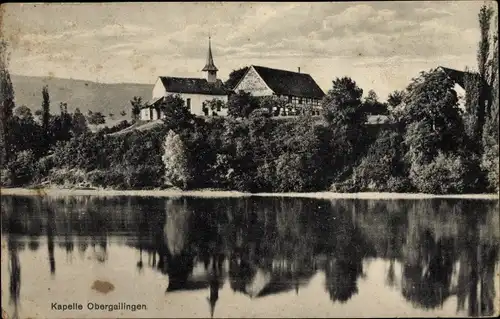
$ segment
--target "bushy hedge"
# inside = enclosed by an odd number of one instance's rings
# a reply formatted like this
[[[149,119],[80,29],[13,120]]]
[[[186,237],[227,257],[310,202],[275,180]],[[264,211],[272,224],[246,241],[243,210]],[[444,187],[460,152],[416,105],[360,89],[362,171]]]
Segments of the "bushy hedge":
[[[83,134],[72,139],[66,143],[60,143],[54,150],[52,162],[54,168],[79,169],[87,172],[87,181],[93,186],[124,189],[129,188],[133,189],[159,187],[163,185],[164,168],[161,159],[162,152],[161,141],[163,133],[161,128],[146,132],[134,131],[127,134],[111,136],[100,133],[95,134],[91,133]],[[56,180],[51,182],[58,183],[62,181]]]
[[[459,155],[439,153],[435,159],[428,164],[420,165],[413,165],[410,174],[411,181],[420,192],[435,194],[444,194],[453,193],[457,194],[477,191],[482,183],[481,178],[482,173],[479,170],[479,163],[474,162]]]
[[[403,145],[403,138],[401,134],[394,130],[390,129],[382,131],[370,147],[358,166],[354,169],[353,178],[359,190],[364,191],[398,192],[411,190],[411,184],[408,179],[406,163],[403,162],[402,154],[404,154]]]
[[[16,153],[15,158],[8,163],[7,168],[10,174],[9,173],[10,186],[20,186],[28,184],[32,181],[34,176],[35,170],[35,158],[33,152],[30,150],[27,150]]]
[[[479,167],[479,160],[460,153],[440,154],[428,163],[410,163],[404,155],[408,151],[402,133],[390,127],[379,132],[373,129],[364,131],[370,135],[360,140],[357,145],[343,143],[343,137],[349,131],[340,130],[307,115],[288,120],[254,116],[247,118],[214,118],[210,119],[190,118],[178,128],[165,123],[144,131],[136,130],[125,134],[111,135],[87,132],[57,144],[51,154],[37,161],[30,151],[17,152],[16,157],[2,173],[2,186],[18,186],[36,183],[51,183],[65,186],[96,187],[119,189],[142,189],[159,188],[171,185],[186,189],[213,188],[254,192],[296,192],[329,190],[339,192],[379,191],[388,192],[464,193],[480,190],[481,181]],[[165,149],[167,134],[178,146]],[[178,182],[172,183],[173,175]],[[346,156],[349,151],[357,153]]]

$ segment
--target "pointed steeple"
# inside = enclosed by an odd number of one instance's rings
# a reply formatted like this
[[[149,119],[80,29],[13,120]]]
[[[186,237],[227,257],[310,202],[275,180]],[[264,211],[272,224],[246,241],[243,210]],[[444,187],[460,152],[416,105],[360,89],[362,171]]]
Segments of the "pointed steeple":
[[[212,54],[211,45],[211,38],[209,35],[209,46],[208,50],[207,61],[205,66],[202,70],[203,72],[207,72],[207,81],[210,83],[216,83],[217,81],[217,72],[218,70],[214,63]]]
[[[211,38],[209,35],[209,44],[207,60],[206,64],[202,71],[211,72],[217,72],[218,70],[214,63],[213,58],[211,47]]]

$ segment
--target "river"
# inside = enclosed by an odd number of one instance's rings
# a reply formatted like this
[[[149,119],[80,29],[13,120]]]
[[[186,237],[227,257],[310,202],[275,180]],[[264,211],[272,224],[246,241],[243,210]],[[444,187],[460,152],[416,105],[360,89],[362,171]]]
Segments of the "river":
[[[32,196],[2,195],[2,253],[1,257],[2,309],[12,318],[189,317],[323,317],[488,316],[498,313],[500,224],[498,201],[481,199],[401,199],[395,200],[262,197],[222,198],[122,196]]]

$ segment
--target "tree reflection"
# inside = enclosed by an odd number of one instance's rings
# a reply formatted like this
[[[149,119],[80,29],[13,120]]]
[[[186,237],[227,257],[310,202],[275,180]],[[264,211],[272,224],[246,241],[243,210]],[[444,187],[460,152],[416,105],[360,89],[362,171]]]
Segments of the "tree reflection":
[[[423,244],[426,255],[419,255],[423,259],[416,263],[408,262],[403,265],[403,297],[426,308],[434,308],[442,305],[444,301],[450,294],[451,275],[453,266],[452,243],[447,239],[440,239],[437,243],[431,242],[430,244],[431,248]]]
[[[480,289],[481,293],[480,314],[482,316],[492,316],[494,313],[495,289],[494,285],[495,279],[495,263],[498,259],[498,247],[493,247],[489,245],[483,245],[479,248],[481,249],[480,260]]]
[[[42,207],[46,207],[47,217],[47,228],[46,230],[48,246],[48,252],[50,269],[50,273],[55,276],[56,267],[54,253],[54,234],[56,227],[55,218],[55,214],[51,207],[47,205],[44,203]]]
[[[326,232],[330,234],[329,239],[323,245],[322,249],[326,254],[327,258],[325,266],[325,288],[333,302],[337,301],[344,303],[358,292],[357,282],[363,271],[362,262],[364,257],[368,255],[371,249],[369,244],[364,237],[356,222],[358,206],[352,201],[336,202],[332,207],[330,215],[330,222],[323,225],[322,233]]]
[[[109,234],[125,237],[127,244],[137,248],[138,256],[131,265],[141,273],[147,268],[164,273],[168,279],[167,293],[197,289],[206,296],[210,316],[216,315],[216,306],[220,307],[219,291],[228,276],[230,288],[251,298],[261,298],[282,293],[297,294],[319,270],[325,273],[324,290],[333,302],[345,303],[358,293],[358,283],[364,271],[370,271],[366,280],[373,280],[373,267],[362,267],[369,258],[376,258],[387,266],[379,274],[388,286],[399,290],[409,306],[431,309],[442,306],[446,299],[456,294],[457,310],[473,316],[489,316],[495,314],[495,266],[499,260],[498,203],[458,200],[378,201],[271,198],[208,199],[194,198],[107,198],[87,197],[64,199],[2,196],[2,228],[8,236],[11,299],[19,300],[20,267],[18,253],[26,242],[33,255],[38,246],[38,236],[46,234],[50,273],[56,275],[55,244],[58,233],[62,235],[61,247],[68,254],[78,248],[83,258],[90,245],[94,262],[104,262],[108,259]],[[23,241],[14,241],[13,233],[22,235]]]
[[[414,209],[409,215],[409,230],[403,256],[402,292],[404,297],[415,305],[429,309],[442,306],[445,300],[453,294],[457,294],[457,312],[465,309],[467,303],[467,312],[469,316],[478,316],[491,315],[495,312],[493,304],[495,293],[494,286],[494,268],[498,258],[498,243],[482,236],[487,230],[480,231],[480,224],[490,227],[484,218],[492,210],[486,202],[472,201],[462,201],[458,202],[446,201],[422,201],[414,205]],[[458,281],[455,285],[452,281],[452,275],[456,270],[454,265],[458,265]]]
[[[478,219],[482,218],[480,211],[481,205],[467,205],[463,208],[471,212],[475,211],[478,212],[477,216],[467,216],[464,223],[461,224],[461,242],[459,272],[457,289],[457,312],[464,309],[467,301],[468,316],[490,316],[494,314],[495,287],[494,289],[495,276],[494,272],[495,265],[498,260],[498,244],[494,242],[482,239]]]
[[[9,288],[10,294],[10,303],[14,303],[14,311],[13,318],[18,318],[19,316],[18,312],[21,283],[21,267],[19,258],[18,253],[18,248],[17,239],[11,234],[9,234],[8,239],[9,262],[10,278]]]

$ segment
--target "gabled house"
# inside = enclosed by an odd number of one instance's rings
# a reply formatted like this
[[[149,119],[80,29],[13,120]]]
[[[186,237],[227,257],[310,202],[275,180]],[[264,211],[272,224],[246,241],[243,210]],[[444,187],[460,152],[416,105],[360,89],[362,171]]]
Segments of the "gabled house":
[[[233,90],[235,92],[243,91],[248,92],[257,97],[272,96],[277,96],[286,100],[291,107],[299,108],[305,106],[311,106],[319,111],[321,101],[325,94],[310,75],[305,73],[295,72],[265,67],[261,66],[251,65],[246,72],[235,86]]]
[[[140,116],[141,120],[147,121],[159,119],[163,117],[158,107],[165,97],[171,94],[179,94],[192,114],[203,116],[219,115],[223,116],[227,115],[227,109],[223,108],[215,110],[210,110],[206,107],[206,102],[214,99],[223,101],[225,106],[228,99],[228,92],[225,88],[221,80],[217,78],[217,68],[214,63],[211,47],[210,38],[206,65],[202,71],[207,73],[207,78],[190,78],[163,76],[158,77],[152,92],[152,98],[141,111]]]

